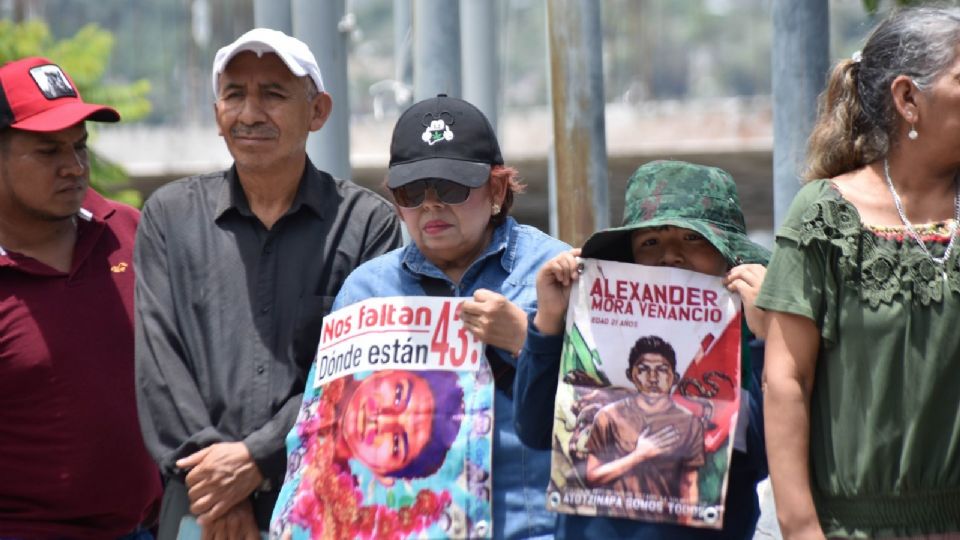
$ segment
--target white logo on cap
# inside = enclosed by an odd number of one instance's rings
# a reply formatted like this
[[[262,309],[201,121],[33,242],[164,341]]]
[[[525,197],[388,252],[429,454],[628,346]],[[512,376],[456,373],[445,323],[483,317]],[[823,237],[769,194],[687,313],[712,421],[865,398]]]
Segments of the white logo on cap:
[[[441,141],[450,141],[454,138],[454,134],[450,128],[443,119],[437,119],[431,121],[430,125],[426,128],[421,137],[423,141],[432,146],[434,144]]]
[[[64,73],[57,65],[49,64],[31,68],[29,72],[44,96],[49,100],[65,97],[76,97],[77,93]]]

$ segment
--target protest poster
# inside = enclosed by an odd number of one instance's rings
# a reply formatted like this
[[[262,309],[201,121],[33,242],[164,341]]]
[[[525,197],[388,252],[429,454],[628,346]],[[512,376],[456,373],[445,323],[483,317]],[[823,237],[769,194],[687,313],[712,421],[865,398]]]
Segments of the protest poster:
[[[271,537],[297,539],[375,539],[491,537],[491,454],[493,431],[493,376],[483,354],[484,348],[463,325],[460,316],[461,297],[394,297],[371,299],[340,309],[324,318],[313,373],[298,420],[287,440],[289,450],[287,477],[271,527]]]
[[[740,399],[740,298],[724,289],[721,278],[679,269],[582,258],[582,272],[572,289],[567,313],[554,420],[551,475],[546,504],[553,511],[592,516],[605,516],[719,529],[722,525],[727,478]]]

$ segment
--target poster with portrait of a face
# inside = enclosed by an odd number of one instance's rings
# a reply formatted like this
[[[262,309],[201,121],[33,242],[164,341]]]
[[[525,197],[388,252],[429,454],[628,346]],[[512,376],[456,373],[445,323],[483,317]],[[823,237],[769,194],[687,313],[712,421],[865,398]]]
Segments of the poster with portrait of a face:
[[[463,299],[443,297],[397,297],[372,299],[343,308],[326,317],[312,373],[296,425],[287,437],[288,473],[271,523],[271,538],[328,539],[484,538],[491,536],[491,470],[494,390],[492,373],[483,355],[483,347],[463,326],[458,313]]]
[[[739,298],[723,288],[722,278],[679,269],[584,259],[582,272],[572,289],[567,314],[553,429],[551,480],[547,492],[547,508],[558,512],[632,519],[721,529],[727,478],[740,402],[741,315]]]

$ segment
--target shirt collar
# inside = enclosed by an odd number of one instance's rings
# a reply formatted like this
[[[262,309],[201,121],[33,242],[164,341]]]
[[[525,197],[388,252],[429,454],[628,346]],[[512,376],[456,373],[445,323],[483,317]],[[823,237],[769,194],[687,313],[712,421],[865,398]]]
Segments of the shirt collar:
[[[322,218],[329,201],[337,200],[327,194],[329,175],[318,170],[311,162],[308,157],[294,199],[285,215],[293,214],[299,211],[301,207],[306,207]],[[244,216],[253,217],[248,200],[240,183],[235,164],[224,174],[224,181],[218,196],[214,220],[218,220],[228,211],[233,210]]]
[[[114,206],[102,196],[91,188],[88,190],[81,208],[78,212],[78,217],[88,222],[97,221],[106,221],[115,211]]]
[[[489,258],[499,256],[499,261],[501,265],[508,274],[512,271],[515,265],[516,259],[518,228],[517,224],[512,217],[507,217],[506,221],[495,228],[490,242],[483,252],[471,264],[463,276],[466,277],[474,272],[474,268],[481,262]],[[406,269],[415,274],[446,278],[441,270],[424,256],[415,243],[412,242],[403,249],[402,264]]]
[[[77,217],[82,220],[88,222],[101,222],[107,220],[115,212],[115,208],[105,199],[98,193],[91,188],[88,189],[81,207],[77,213]],[[8,253],[0,244],[0,264],[6,263],[11,264]]]

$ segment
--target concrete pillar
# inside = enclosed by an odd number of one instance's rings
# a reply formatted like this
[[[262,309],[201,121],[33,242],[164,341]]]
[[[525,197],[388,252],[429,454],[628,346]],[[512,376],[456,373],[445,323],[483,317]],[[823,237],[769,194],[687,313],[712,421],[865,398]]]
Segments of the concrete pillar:
[[[773,178],[774,184],[774,227],[779,227],[800,184],[800,177],[805,161],[807,141],[815,120],[818,94],[823,90],[829,66],[829,20],[827,0],[807,0],[796,2],[785,0],[775,0],[772,4],[773,32],[772,63],[772,81],[774,124]]]
[[[339,24],[345,15],[345,0],[292,0],[293,34],[308,45],[318,61],[326,91],[333,98],[333,112],[321,130],[310,135],[307,145],[308,155],[316,166],[338,178],[349,179],[351,175],[349,136],[349,125],[350,107],[348,97],[347,58],[347,45],[348,33],[340,31]]]
[[[291,0],[254,0],[254,23],[255,27],[273,28],[292,36],[293,30],[291,20]]]
[[[395,80],[412,88],[413,83],[413,14],[412,0],[394,0],[393,6],[393,28],[395,67]]]
[[[414,99],[418,101],[443,93],[453,97],[461,97],[461,61],[459,0],[414,0]]]
[[[600,3],[593,0],[551,0],[547,5],[551,90],[557,194],[557,221],[559,238],[576,247],[581,246],[588,236],[597,230],[609,226],[609,203],[605,132]]]
[[[496,131],[498,118],[499,72],[499,64],[497,22],[498,0],[461,0],[461,25],[463,98],[478,107],[487,117]]]

